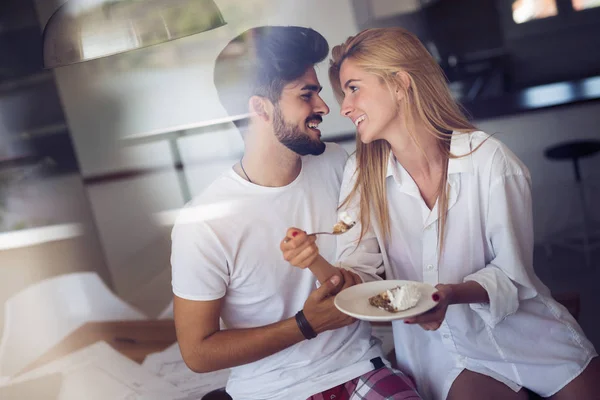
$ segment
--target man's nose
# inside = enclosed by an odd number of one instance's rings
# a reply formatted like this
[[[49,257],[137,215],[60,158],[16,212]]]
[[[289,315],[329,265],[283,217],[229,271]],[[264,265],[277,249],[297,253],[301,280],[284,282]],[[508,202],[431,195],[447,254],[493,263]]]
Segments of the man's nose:
[[[320,96],[316,96],[318,97],[317,103],[314,109],[316,113],[317,113],[321,115],[325,115],[329,114],[330,110],[326,103],[324,101]]]

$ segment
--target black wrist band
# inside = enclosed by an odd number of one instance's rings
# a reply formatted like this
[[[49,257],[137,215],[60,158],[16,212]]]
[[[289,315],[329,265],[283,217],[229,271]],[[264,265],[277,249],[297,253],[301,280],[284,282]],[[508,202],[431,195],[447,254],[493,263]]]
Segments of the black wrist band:
[[[305,338],[310,340],[314,338],[318,335],[317,334],[312,327],[306,318],[303,312],[303,310],[300,310],[295,316],[296,321],[299,328]]]

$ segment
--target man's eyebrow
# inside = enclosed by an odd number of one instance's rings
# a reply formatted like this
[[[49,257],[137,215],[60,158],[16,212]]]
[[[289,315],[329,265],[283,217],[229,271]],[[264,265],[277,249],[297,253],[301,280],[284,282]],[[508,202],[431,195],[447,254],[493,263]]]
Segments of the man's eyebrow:
[[[348,88],[349,85],[354,82],[358,82],[361,80],[355,79],[349,79],[349,81],[348,79],[344,85],[344,89]]]
[[[308,84],[304,86],[303,86],[301,90],[308,90],[313,91],[319,93],[323,88],[320,86],[318,85]]]

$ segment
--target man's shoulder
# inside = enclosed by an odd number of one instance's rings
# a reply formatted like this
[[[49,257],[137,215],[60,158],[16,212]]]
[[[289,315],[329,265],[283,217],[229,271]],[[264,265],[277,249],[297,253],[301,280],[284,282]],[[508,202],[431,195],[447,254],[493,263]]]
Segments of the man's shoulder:
[[[174,222],[175,227],[182,225],[188,225],[191,223],[201,223],[225,216],[223,212],[225,210],[233,211],[233,199],[236,199],[237,184],[228,171],[220,175],[205,188],[202,192],[195,196],[181,208],[178,212]]]
[[[348,154],[344,148],[338,144],[333,142],[325,142],[326,147],[324,152],[320,155],[316,156],[305,156],[305,161],[322,166],[326,165],[330,167],[337,168],[343,168],[348,158]]]
[[[348,154],[346,150],[339,144],[334,142],[326,142],[326,148],[325,153],[331,160],[335,160],[335,162],[345,165],[346,161],[348,158]]]
[[[348,154],[343,147],[336,143],[330,142],[326,142],[326,148],[323,154],[316,156],[309,156],[304,158],[303,161],[306,167],[306,172],[312,175],[318,175],[321,180],[332,180],[332,182],[341,183],[345,164],[348,158]]]
[[[191,199],[184,207],[197,207],[212,203],[221,199],[229,197],[239,188],[236,182],[229,170],[222,173],[210,183],[198,194]]]

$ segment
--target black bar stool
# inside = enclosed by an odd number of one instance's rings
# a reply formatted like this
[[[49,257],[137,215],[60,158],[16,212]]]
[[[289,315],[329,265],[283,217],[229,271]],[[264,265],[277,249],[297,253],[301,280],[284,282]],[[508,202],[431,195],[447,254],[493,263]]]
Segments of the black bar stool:
[[[589,216],[589,209],[587,205],[584,181],[581,176],[579,159],[592,156],[600,152],[600,141],[594,140],[577,140],[579,141],[564,142],[546,149],[545,156],[551,160],[569,160],[573,163],[575,178],[579,191],[581,210],[581,232],[573,236],[567,236],[559,238],[549,243],[573,249],[584,253],[587,267],[591,262],[591,251],[600,245],[600,231],[595,229],[588,220]]]

